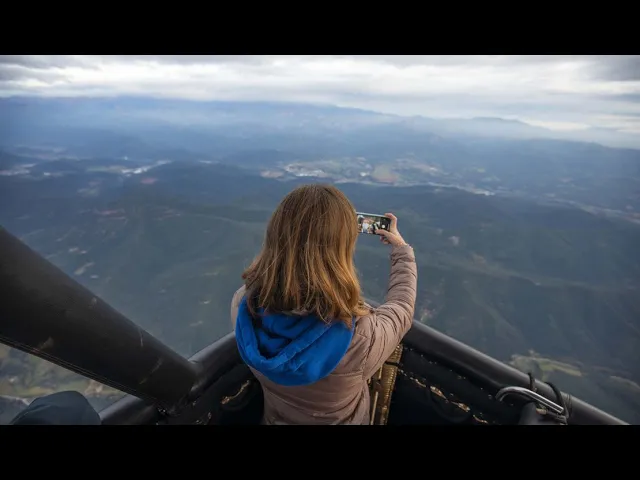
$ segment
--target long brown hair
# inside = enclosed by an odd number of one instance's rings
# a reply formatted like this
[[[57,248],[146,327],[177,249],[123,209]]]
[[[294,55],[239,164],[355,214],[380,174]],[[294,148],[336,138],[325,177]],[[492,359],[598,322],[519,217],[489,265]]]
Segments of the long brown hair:
[[[268,224],[262,250],[241,277],[245,280],[247,305],[252,318],[258,318],[257,308],[262,308],[269,313],[309,312],[326,322],[339,319],[352,328],[352,318],[366,314],[368,310],[361,299],[361,291],[353,259],[358,232],[354,206],[338,188],[330,185],[311,184],[296,188],[284,198],[274,212]]]

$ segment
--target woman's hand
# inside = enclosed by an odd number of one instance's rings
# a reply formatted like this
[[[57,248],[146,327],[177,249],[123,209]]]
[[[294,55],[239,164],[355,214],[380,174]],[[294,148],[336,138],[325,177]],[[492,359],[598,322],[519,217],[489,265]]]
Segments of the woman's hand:
[[[385,244],[396,246],[402,246],[407,244],[402,237],[398,230],[397,225],[397,218],[391,213],[386,213],[385,216],[391,218],[391,225],[389,231],[379,228],[375,233],[381,236],[381,242]]]

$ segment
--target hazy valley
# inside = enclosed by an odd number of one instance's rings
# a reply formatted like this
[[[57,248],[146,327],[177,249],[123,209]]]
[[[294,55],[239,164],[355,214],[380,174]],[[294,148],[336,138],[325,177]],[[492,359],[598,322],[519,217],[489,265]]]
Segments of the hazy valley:
[[[188,356],[230,331],[228,304],[244,268],[260,247],[265,224],[276,203],[296,184],[312,181],[336,182],[362,211],[393,212],[399,217],[403,235],[415,247],[420,271],[416,318],[488,354],[556,382],[559,387],[627,421],[640,424],[640,374],[637,351],[640,340],[640,152],[554,139],[474,136],[469,133],[430,133],[426,126],[410,125],[358,111],[322,111],[271,106],[244,112],[242,105],[209,125],[185,114],[179,126],[174,116],[153,115],[124,102],[121,107],[138,115],[105,112],[105,105],[75,104],[63,113],[47,103],[32,105],[11,121],[0,113],[0,198],[0,223],[59,267],[182,354]],[[0,395],[5,396],[6,416],[22,404],[19,398],[29,398],[64,387],[82,390],[100,406],[118,396],[113,391],[17,351],[0,347]],[[374,238],[359,239],[357,263],[366,296],[380,301],[385,295],[389,253]],[[261,114],[273,120],[263,123],[246,119]],[[87,119],[101,118],[102,124],[92,125]]]

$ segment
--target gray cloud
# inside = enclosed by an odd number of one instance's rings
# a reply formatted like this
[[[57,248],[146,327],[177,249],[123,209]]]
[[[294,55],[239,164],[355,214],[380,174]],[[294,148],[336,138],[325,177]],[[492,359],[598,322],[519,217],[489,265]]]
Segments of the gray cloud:
[[[278,57],[276,56],[240,55],[147,55],[143,56],[135,55],[116,55],[112,56],[96,56],[93,58],[99,58],[103,61],[108,62],[124,62],[153,61],[168,64],[188,65],[225,63],[236,64],[267,64],[273,59]]]
[[[13,65],[36,69],[75,67],[82,67],[89,68],[94,67],[98,64],[112,64],[117,63],[156,62],[166,64],[188,65],[207,64],[244,64],[265,65],[282,56],[266,55],[137,55],[90,55],[84,56],[62,55],[0,55],[0,65]]]
[[[47,83],[51,83],[57,80],[61,80],[65,78],[63,74],[45,69],[33,69],[17,64],[0,64],[0,85],[5,82],[17,82],[21,80],[35,80]]]
[[[597,56],[594,60],[594,70],[595,78],[613,81],[632,82],[640,81],[640,56],[620,55],[618,56]]]
[[[0,55],[0,67],[5,66],[9,66],[20,67],[37,70],[39,69],[62,68],[73,66],[78,66],[91,67],[90,59],[77,56],[61,55]]]
[[[450,117],[501,116],[552,128],[608,128],[640,136],[640,56],[546,56],[463,55],[457,56],[413,55],[397,56],[382,55],[250,56],[228,55],[76,56],[0,56],[0,95],[92,96],[135,95],[202,100],[269,100],[330,103],[403,115],[443,116]]]
[[[267,65],[279,59],[326,59],[337,58],[378,62],[399,66],[438,65],[480,65],[507,66],[529,64],[533,65],[556,64],[569,60],[582,59],[588,61],[597,61],[606,72],[612,71],[613,76],[618,69],[630,69],[633,62],[637,68],[638,56],[614,56],[592,55],[575,56],[561,55],[97,55],[83,56],[61,55],[0,55],[0,64],[14,64],[27,67],[38,68],[76,66],[89,66],[97,61],[107,63],[133,63],[141,61],[150,61],[167,64],[191,65],[200,64],[244,64]]]

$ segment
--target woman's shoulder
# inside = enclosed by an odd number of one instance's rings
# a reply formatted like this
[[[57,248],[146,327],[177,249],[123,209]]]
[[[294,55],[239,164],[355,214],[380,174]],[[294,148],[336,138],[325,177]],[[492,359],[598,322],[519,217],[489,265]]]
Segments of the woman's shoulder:
[[[365,339],[370,339],[373,333],[375,322],[376,309],[368,304],[365,304],[369,311],[367,314],[357,317],[355,321],[355,328],[354,337],[358,336]]]
[[[388,302],[376,307],[365,304],[368,309],[368,313],[356,318],[356,322],[354,336],[358,336],[370,340],[376,334],[376,330],[387,329],[388,325],[394,326],[403,324],[403,319],[406,315],[402,307],[392,302]],[[411,313],[410,320],[413,318]]]
[[[245,285],[242,285],[234,294],[231,301],[232,307],[233,307],[237,308],[240,304],[245,293],[246,289]]]
[[[238,310],[246,289],[244,285],[236,291],[232,298],[231,303],[230,314],[232,329],[235,329],[235,326]]]

